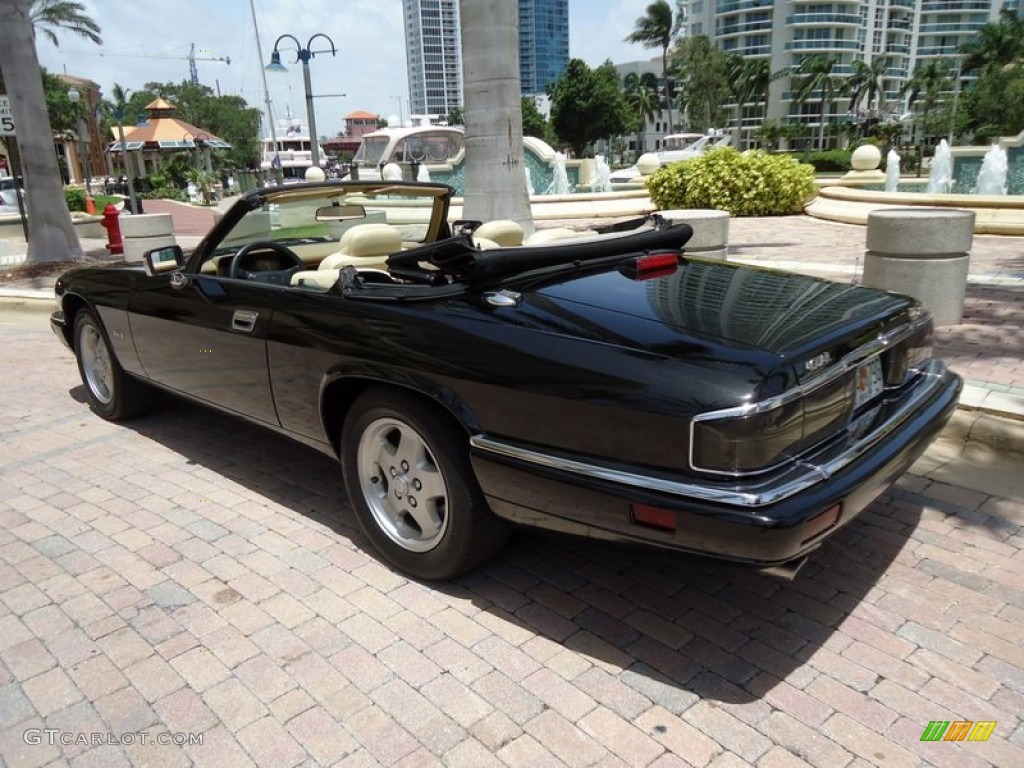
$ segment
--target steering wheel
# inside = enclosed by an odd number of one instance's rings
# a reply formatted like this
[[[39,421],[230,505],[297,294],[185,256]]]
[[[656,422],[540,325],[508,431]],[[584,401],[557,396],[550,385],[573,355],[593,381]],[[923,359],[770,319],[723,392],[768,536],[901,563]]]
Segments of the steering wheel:
[[[236,252],[231,261],[228,274],[229,278],[256,280],[276,284],[288,284],[293,273],[305,268],[305,264],[299,256],[287,247],[275,241],[255,241],[244,246]],[[271,251],[286,261],[288,265],[276,270],[249,270],[244,267],[244,261],[251,252],[260,251]]]

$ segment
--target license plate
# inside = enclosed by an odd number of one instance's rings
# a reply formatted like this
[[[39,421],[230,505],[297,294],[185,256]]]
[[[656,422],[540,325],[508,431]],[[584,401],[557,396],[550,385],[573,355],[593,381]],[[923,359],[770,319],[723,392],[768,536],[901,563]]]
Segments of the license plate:
[[[857,368],[855,382],[854,405],[855,410],[865,403],[873,399],[883,391],[884,383],[880,359],[876,357]]]

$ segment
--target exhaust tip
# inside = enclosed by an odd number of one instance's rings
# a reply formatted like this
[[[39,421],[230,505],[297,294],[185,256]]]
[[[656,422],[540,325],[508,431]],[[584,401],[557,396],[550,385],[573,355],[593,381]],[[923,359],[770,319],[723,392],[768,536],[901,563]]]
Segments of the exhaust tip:
[[[791,582],[795,579],[800,571],[810,558],[806,555],[785,563],[760,569],[763,574],[773,577]]]

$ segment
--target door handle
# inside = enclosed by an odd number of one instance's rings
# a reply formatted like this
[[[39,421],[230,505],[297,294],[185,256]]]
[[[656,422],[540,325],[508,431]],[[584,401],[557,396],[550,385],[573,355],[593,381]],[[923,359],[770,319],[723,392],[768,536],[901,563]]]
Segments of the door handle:
[[[249,333],[254,330],[256,319],[260,316],[258,312],[250,310],[237,310],[233,313],[232,320],[232,330]]]

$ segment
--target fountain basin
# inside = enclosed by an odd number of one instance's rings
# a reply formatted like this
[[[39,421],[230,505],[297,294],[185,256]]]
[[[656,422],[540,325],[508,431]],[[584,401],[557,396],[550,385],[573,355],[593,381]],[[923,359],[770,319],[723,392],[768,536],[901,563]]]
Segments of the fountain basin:
[[[969,210],[975,213],[974,233],[1024,236],[1024,195],[974,195],[950,193],[936,194],[905,192],[887,192],[837,186],[827,186],[820,189],[817,196],[805,206],[804,212],[812,217],[853,224],[866,225],[871,211],[908,207],[951,208]]]

